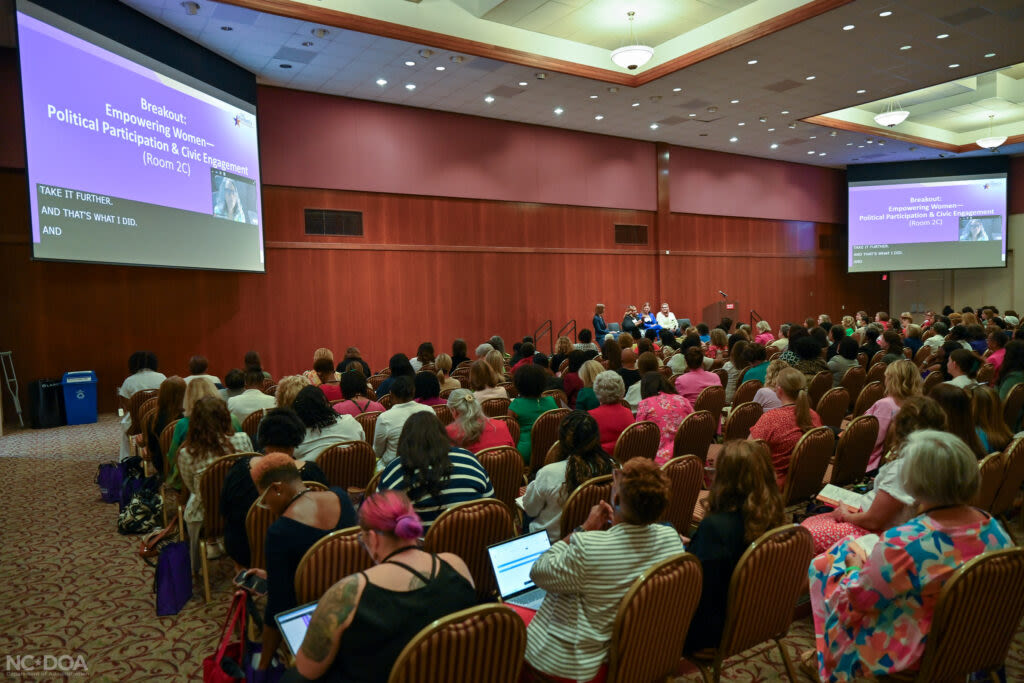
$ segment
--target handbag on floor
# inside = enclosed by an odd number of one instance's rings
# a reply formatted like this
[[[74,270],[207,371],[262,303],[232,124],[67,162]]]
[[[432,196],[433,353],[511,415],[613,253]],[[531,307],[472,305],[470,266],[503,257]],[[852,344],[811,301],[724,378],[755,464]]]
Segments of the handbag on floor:
[[[119,503],[121,498],[122,476],[122,469],[120,464],[115,462],[100,464],[95,479],[95,483],[99,486],[101,499],[106,503]]]
[[[142,481],[140,486],[133,495],[118,517],[118,532],[123,535],[146,533],[155,529],[161,519],[162,511],[162,499],[158,492],[160,483],[157,477],[151,477]]]
[[[244,672],[238,663],[244,661],[246,647],[246,625],[248,594],[243,590],[235,590],[221,634],[216,652],[203,660],[203,683],[241,683],[245,681]],[[224,669],[224,664],[235,673],[230,674]]]
[[[159,552],[154,580],[154,591],[156,595],[156,608],[157,616],[177,615],[193,594],[193,583],[190,547],[188,541],[177,541],[165,545]]]

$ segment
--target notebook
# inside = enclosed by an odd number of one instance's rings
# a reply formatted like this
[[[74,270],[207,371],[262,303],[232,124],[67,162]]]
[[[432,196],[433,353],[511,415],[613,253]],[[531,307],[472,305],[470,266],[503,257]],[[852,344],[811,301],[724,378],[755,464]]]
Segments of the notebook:
[[[863,508],[863,494],[859,494],[855,492],[840,488],[830,484],[826,484],[822,490],[817,496],[817,500],[833,507],[838,507],[840,503],[845,504],[849,506],[856,511],[861,511]]]
[[[317,606],[317,602],[312,602],[275,615],[279,631],[284,639],[290,652],[293,656],[297,655],[310,623],[313,613]]]
[[[542,530],[487,547],[488,554],[496,579],[500,596],[504,602],[534,610],[538,610],[546,594],[544,590],[536,587],[530,577],[530,572],[535,561],[550,548],[550,542],[546,531]]]

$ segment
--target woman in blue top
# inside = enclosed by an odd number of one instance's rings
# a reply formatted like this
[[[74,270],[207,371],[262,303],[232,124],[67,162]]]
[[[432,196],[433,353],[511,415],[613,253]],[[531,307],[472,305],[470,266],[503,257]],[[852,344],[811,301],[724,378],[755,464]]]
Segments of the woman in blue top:
[[[599,345],[603,345],[605,337],[610,332],[604,320],[603,315],[605,308],[604,304],[598,303],[595,308],[595,313],[593,319],[593,324],[595,335],[595,342]]]

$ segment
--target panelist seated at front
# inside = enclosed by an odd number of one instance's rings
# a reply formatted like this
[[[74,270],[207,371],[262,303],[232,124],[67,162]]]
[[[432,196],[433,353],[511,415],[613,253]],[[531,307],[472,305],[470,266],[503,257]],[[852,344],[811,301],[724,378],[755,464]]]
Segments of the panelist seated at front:
[[[656,331],[660,331],[661,327],[652,311],[649,303],[645,302],[642,309],[641,320],[643,329],[645,330],[652,329]]]
[[[628,333],[635,338],[642,336],[639,331],[643,329],[643,321],[635,305],[630,305],[626,308],[622,324],[622,331]]]
[[[678,334],[679,328],[679,324],[673,312],[670,311],[669,304],[663,303],[661,307],[661,311],[656,315],[657,324],[662,328],[670,331],[675,334]]]

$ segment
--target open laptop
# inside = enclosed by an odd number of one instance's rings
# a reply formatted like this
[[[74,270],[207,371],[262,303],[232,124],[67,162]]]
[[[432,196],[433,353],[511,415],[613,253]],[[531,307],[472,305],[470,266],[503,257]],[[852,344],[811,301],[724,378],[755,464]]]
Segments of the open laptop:
[[[312,602],[275,615],[275,620],[289,650],[293,656],[297,655],[309,626],[312,615],[317,606],[318,602]]]
[[[530,577],[530,572],[535,561],[550,548],[550,542],[546,531],[542,530],[487,547],[488,554],[497,582],[499,594],[504,602],[534,610],[538,610],[546,593],[543,589],[536,588]]]

